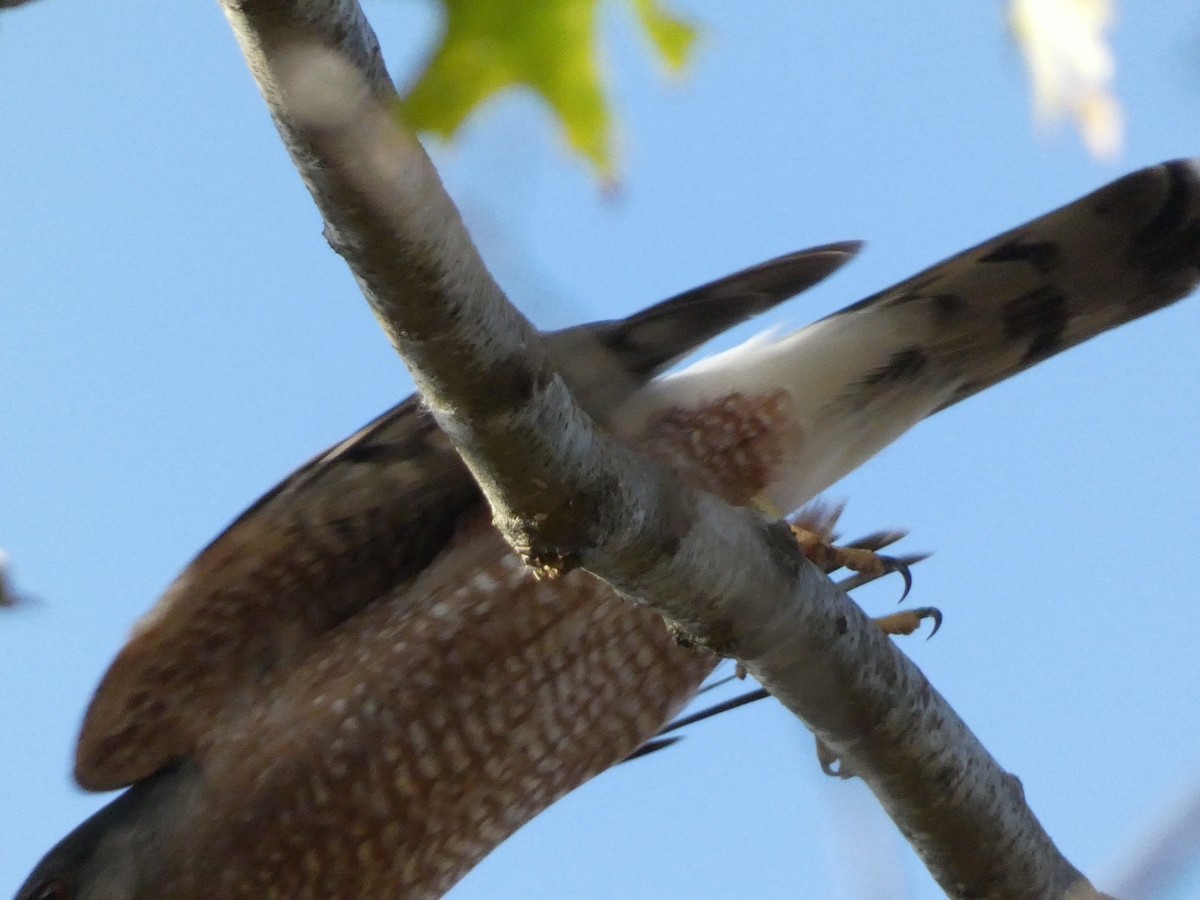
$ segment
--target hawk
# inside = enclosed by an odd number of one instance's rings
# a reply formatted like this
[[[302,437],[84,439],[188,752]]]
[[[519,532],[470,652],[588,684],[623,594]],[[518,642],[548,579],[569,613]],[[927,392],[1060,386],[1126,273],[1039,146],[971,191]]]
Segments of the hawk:
[[[631,755],[687,703],[718,660],[676,644],[655,614],[626,603],[585,571],[536,582],[490,525],[486,506],[461,461],[413,397],[299,469],[251,507],[195,558],[140,623],[100,684],[83,723],[74,774],[85,789],[129,788],[49,851],[18,893],[18,900],[173,897],[424,897],[440,895],[525,821],[590,777]],[[924,418],[1079,342],[1187,296],[1200,279],[1200,169],[1195,162],[1173,162],[1140,171],[789,335],[761,337],[668,377],[658,374],[709,337],[823,278],[854,253],[855,244],[831,245],[777,259],[678,296],[623,321],[593,324],[546,336],[550,351],[586,409],[614,433],[732,503],[764,498],[780,509],[796,509]]]

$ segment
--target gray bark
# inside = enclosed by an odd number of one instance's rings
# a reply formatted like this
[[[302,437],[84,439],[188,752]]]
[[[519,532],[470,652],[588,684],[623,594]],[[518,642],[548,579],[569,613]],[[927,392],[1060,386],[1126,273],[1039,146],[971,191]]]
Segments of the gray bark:
[[[592,425],[555,373],[533,327],[514,309],[488,273],[421,145],[397,121],[392,89],[375,36],[353,0],[225,0],[224,7],[285,144],[324,217],[329,242],[346,260],[389,338],[406,361],[423,396],[486,491],[499,528],[525,558],[550,576],[580,565],[612,584],[629,601],[650,604],[696,642],[736,658],[854,772],[866,781],[942,887],[954,898],[1089,897],[1096,891],[1057,850],[1025,802],[1019,781],[1001,768],[921,673],[846,596],[804,561],[783,525],[684,486],[675,475],[650,465]]]

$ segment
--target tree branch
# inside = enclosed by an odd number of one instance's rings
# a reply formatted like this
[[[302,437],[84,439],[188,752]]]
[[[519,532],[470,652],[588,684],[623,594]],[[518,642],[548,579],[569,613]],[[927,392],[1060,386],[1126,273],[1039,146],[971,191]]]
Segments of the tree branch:
[[[528,561],[551,576],[580,564],[628,598],[652,606],[698,642],[736,658],[870,786],[943,888],[954,897],[1087,897],[1096,892],[1054,846],[1024,801],[1020,783],[1001,769],[924,677],[844,594],[804,561],[784,526],[684,486],[676,475],[643,459],[602,432],[577,405],[530,324],[508,302],[486,269],[422,147],[396,122],[392,91],[375,37],[356,3],[349,0],[225,1],[225,9],[292,158],[322,212],[331,246],[345,258],[391,341],[405,359],[423,396],[486,491],[499,529]]]

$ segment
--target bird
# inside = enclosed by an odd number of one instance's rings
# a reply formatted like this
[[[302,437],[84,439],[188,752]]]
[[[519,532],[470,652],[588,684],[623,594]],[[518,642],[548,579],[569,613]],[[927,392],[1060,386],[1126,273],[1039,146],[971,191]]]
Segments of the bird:
[[[719,660],[708,652],[678,644],[656,614],[629,603],[585,571],[538,581],[498,536],[478,487],[418,399],[410,398],[297,470],[254,504],[199,554],[137,625],[96,691],[81,728],[74,777],[87,790],[127,789],[61,840],[35,867],[16,900],[106,900],[110,898],[439,897],[512,832],[564,794],[645,746],[692,697]],[[856,243],[833,244],[779,258],[680,295],[629,318],[545,335],[548,350],[583,407],[610,432],[695,485],[735,503],[798,509],[922,420],[1093,336],[1187,297],[1200,279],[1200,161],[1175,161],[1142,169],[790,334],[767,334],[669,375],[662,372],[707,339],[820,280],[855,254]]]

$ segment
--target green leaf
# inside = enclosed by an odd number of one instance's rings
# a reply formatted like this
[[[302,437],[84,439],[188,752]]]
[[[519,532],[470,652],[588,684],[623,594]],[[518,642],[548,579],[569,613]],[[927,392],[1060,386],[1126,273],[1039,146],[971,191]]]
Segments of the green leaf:
[[[640,22],[668,69],[674,72],[682,72],[687,66],[697,35],[696,29],[686,21],[673,16],[665,10],[657,0],[632,0]]]
[[[537,0],[531,3],[508,0],[442,0],[446,13],[445,31],[428,64],[402,101],[401,114],[411,127],[450,139],[483,103],[505,89],[522,87],[534,91],[550,108],[562,128],[569,145],[587,159],[605,181],[614,176],[612,117],[598,52],[598,0]],[[680,71],[686,64],[696,36],[695,28],[665,11],[658,0],[631,0],[640,23],[652,46],[670,71]]]

